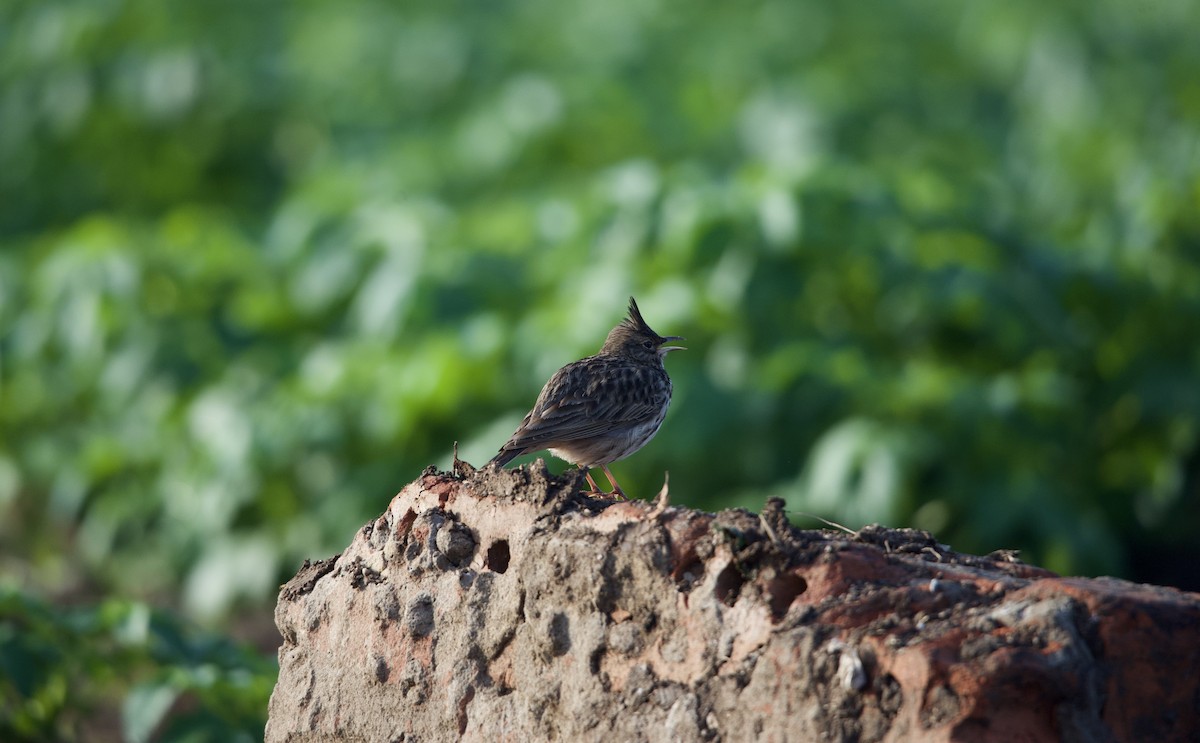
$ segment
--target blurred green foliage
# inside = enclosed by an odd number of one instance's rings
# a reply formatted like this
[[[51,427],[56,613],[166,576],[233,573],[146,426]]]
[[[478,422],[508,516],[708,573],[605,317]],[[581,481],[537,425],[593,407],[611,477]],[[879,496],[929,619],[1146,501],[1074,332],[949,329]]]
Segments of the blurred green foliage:
[[[670,2],[292,3],[12,0],[0,7],[0,552],[5,582],[38,596],[111,594],[153,600],[214,623],[238,606],[267,618],[276,586],[305,558],[334,553],[431,460],[447,466],[452,442],[476,465],[495,453],[557,366],[596,350],[632,292],[657,331],[688,336],[690,350],[669,359],[677,397],[659,438],[617,470],[632,492],[653,493],[670,468],[673,502],[711,509],[759,505],[768,494],[853,526],[872,521],[928,528],[959,550],[1023,549],[1025,558],[1063,572],[1119,575],[1198,588],[1200,509],[1200,44],[1200,7],[1190,0],[836,4],[771,0],[732,4]]]
[[[269,661],[222,638],[190,631],[171,615],[153,611],[144,604],[111,598],[91,608],[62,609],[8,589],[0,590],[0,738],[11,743],[88,739],[145,742],[156,733],[165,739],[184,741],[262,741],[263,715],[274,682],[275,666]],[[112,698],[122,689],[129,689],[120,705],[120,714],[110,719],[92,714],[98,709],[118,707]]]

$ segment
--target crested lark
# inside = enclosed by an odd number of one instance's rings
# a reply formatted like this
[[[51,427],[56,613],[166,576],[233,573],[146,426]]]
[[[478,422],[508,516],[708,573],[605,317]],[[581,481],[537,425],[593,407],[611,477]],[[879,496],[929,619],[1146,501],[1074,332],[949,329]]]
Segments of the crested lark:
[[[593,496],[603,494],[587,470],[598,465],[607,476],[617,499],[625,496],[607,465],[631,455],[642,447],[654,436],[664,419],[672,393],[672,384],[662,362],[666,354],[683,347],[667,345],[670,341],[683,340],[680,336],[659,336],[644,321],[635,301],[631,296],[628,316],[610,332],[599,353],[567,365],[554,374],[542,389],[534,406],[509,440],[489,464],[505,465],[517,456],[543,449],[583,469]]]

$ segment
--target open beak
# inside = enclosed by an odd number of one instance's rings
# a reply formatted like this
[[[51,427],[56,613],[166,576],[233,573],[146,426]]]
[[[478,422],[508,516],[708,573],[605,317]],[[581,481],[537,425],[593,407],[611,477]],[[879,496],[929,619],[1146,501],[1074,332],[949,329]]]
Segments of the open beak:
[[[668,352],[679,350],[686,350],[686,347],[681,346],[665,345],[660,345],[658,351],[660,354],[665,356]],[[683,337],[679,336],[668,336],[663,338],[663,344],[665,344],[671,341],[680,341],[687,340]]]

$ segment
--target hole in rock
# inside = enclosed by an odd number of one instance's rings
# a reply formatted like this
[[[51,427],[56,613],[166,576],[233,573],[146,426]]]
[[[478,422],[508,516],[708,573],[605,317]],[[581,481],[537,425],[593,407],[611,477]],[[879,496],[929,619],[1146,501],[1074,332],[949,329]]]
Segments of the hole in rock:
[[[595,649],[589,656],[589,669],[593,676],[599,677],[601,670],[605,650],[602,646]]]
[[[571,649],[570,626],[568,617],[563,613],[559,612],[552,616],[547,628],[550,649],[550,653],[557,658],[565,654]]]
[[[778,622],[784,617],[795,598],[807,590],[807,581],[802,577],[793,573],[784,573],[771,580],[768,584],[768,591],[770,598],[770,605],[773,621]]]
[[[485,568],[501,574],[505,573],[508,568],[511,556],[508,542],[505,540],[498,540],[488,547],[485,559]]]
[[[475,696],[475,689],[473,685],[469,685],[458,703],[458,719],[457,719],[459,735],[462,736],[466,731],[469,722],[467,709]]]
[[[735,564],[731,563],[723,568],[717,577],[714,590],[716,596],[720,601],[728,606],[733,606],[737,601],[744,579]]]
[[[699,559],[693,550],[689,550],[673,571],[672,576],[679,591],[686,593],[691,591],[695,584],[703,578],[705,567],[703,561]]]

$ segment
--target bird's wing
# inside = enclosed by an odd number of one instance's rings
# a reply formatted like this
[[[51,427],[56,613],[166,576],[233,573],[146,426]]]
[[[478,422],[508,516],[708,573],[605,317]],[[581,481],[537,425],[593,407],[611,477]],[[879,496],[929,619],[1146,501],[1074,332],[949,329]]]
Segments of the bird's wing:
[[[650,376],[651,371],[616,360],[593,357],[562,367],[545,385],[534,407],[503,449],[532,451],[606,434],[654,418],[663,406],[665,395]]]

